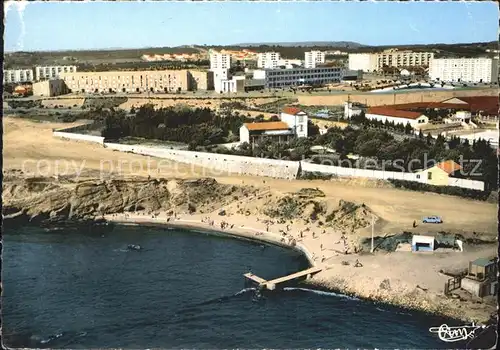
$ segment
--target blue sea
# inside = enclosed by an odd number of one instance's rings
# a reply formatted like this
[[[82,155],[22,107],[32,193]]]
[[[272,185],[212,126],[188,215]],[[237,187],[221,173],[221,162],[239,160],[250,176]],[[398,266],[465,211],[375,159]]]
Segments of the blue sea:
[[[30,227],[3,230],[3,296],[2,303],[4,344],[11,347],[66,348],[200,348],[398,348],[403,349],[446,348],[451,347],[429,332],[429,328],[453,321],[425,314],[374,303],[336,293],[319,290],[302,284],[291,285],[280,291],[267,293],[258,298],[253,287],[245,284],[243,274],[250,271],[266,279],[279,277],[308,267],[307,260],[298,252],[278,247],[196,232],[149,227],[117,226],[108,230],[72,229],[53,231]],[[129,244],[141,245],[140,251],[126,249]]]

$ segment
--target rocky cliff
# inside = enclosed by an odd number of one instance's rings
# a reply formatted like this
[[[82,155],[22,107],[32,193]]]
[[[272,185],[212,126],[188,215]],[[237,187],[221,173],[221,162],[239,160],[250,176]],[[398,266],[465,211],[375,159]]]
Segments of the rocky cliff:
[[[232,201],[243,196],[249,196],[256,193],[256,189],[247,185],[239,187],[219,184],[213,179],[185,180],[166,179],[158,180],[115,180],[105,181],[93,180],[76,182],[46,178],[18,178],[4,180],[2,197],[4,219],[8,222],[55,223],[67,221],[79,221],[92,220],[102,215],[128,211],[143,211],[151,213],[161,210],[170,210],[180,212],[211,212]]]

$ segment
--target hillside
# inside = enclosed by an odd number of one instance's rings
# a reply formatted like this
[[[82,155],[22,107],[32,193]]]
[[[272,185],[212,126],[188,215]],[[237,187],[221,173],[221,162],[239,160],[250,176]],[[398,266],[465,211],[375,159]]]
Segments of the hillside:
[[[493,53],[486,53],[485,49],[498,50],[498,41],[475,43],[445,44],[413,45],[400,45],[370,46],[354,42],[342,41],[335,42],[312,41],[310,42],[268,43],[250,43],[225,46],[200,46],[191,46],[144,48],[104,50],[33,52],[20,52],[6,53],[4,57],[4,68],[9,69],[14,67],[19,68],[30,68],[36,65],[52,65],[56,64],[65,65],[71,64],[86,65],[137,63],[141,62],[141,55],[146,54],[189,53],[207,52],[208,49],[220,50],[224,49],[235,50],[249,49],[258,52],[275,51],[280,52],[283,57],[290,58],[303,58],[304,52],[311,50],[319,50],[324,51],[339,50],[353,53],[372,52],[382,51],[389,48],[405,49],[419,51],[434,51],[438,57],[443,56],[469,56],[473,57],[481,55],[493,56]]]

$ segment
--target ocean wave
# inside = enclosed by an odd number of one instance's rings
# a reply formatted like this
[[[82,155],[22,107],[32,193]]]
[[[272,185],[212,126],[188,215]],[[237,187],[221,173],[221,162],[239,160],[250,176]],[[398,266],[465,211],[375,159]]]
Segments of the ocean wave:
[[[247,293],[247,292],[254,291],[257,289],[255,288],[245,288],[240,291],[234,294],[234,296],[236,296]]]
[[[331,296],[338,297],[346,299],[356,301],[361,299],[358,299],[358,298],[343,294],[318,290],[310,289],[306,288],[290,287],[286,287],[282,289],[285,291],[295,291],[297,290],[305,292],[310,292],[318,295]]]
[[[378,307],[376,307],[376,310],[383,312],[390,313],[392,312],[397,314],[404,315],[410,315],[410,316],[413,314],[399,311],[393,311],[382,309]]]

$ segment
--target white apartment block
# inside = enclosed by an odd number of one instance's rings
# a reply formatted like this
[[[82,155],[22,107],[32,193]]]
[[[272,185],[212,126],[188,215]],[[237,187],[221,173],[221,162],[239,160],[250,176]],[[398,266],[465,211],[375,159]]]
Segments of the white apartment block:
[[[3,82],[4,84],[9,83],[22,83],[31,82],[34,80],[33,77],[33,70],[29,69],[13,69],[11,70],[3,70]]]
[[[376,54],[364,53],[358,53],[354,54],[348,54],[348,66],[349,70],[360,70],[364,72],[372,72],[378,70],[377,65],[377,58]]]
[[[36,66],[35,69],[35,76],[37,81],[44,80],[55,79],[59,79],[61,73],[74,73],[78,70],[76,66]]]
[[[349,62],[348,66],[350,70],[362,70],[365,72],[371,72],[379,70],[384,66],[393,67],[429,66],[433,59],[435,53],[429,52],[417,52],[409,51],[387,50],[380,53],[349,54]]]
[[[211,71],[222,70],[226,70],[230,68],[231,66],[231,58],[230,54],[215,53],[211,53],[210,56],[210,69]]]
[[[325,63],[325,53],[320,51],[308,51],[310,52],[305,52],[305,56],[304,67],[307,68],[316,68],[317,65]]]
[[[498,82],[498,60],[489,58],[443,58],[441,59],[434,59],[431,64],[429,74],[431,79],[447,82],[463,82],[482,83]]]
[[[281,58],[280,53],[276,52],[267,52],[265,53],[259,53],[257,56],[257,64],[258,68],[270,69],[274,69],[278,67]]]

